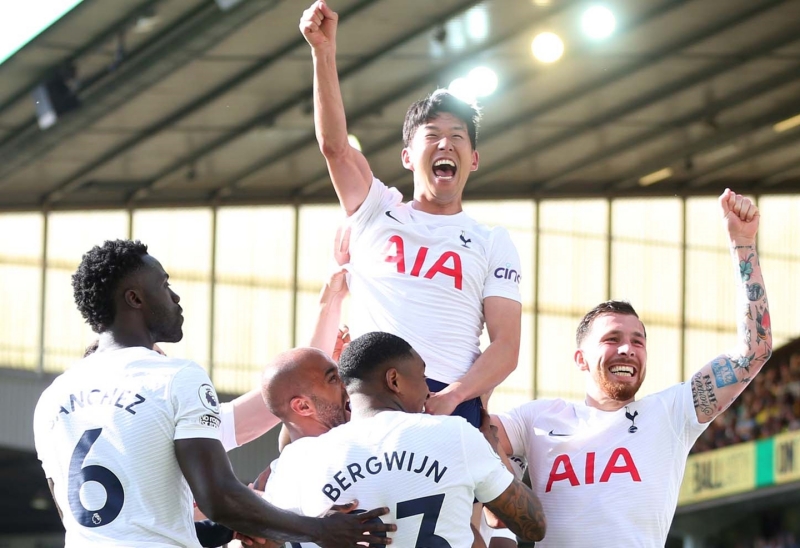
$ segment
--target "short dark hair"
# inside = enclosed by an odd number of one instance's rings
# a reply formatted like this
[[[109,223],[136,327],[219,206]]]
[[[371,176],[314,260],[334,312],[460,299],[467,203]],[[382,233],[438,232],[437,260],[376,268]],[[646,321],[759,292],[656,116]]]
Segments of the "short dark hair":
[[[403,128],[403,140],[405,148],[409,146],[417,128],[432,120],[442,113],[447,113],[451,114],[465,123],[473,150],[477,149],[477,139],[481,113],[477,105],[468,103],[458,98],[447,90],[443,89],[438,89],[423,99],[417,101],[410,106],[405,117]]]
[[[103,246],[95,246],[84,255],[78,268],[72,277],[72,283],[75,302],[79,311],[94,332],[101,333],[110,327],[115,318],[114,295],[121,280],[145,265],[143,258],[147,253],[147,246],[138,241],[124,240],[104,241]]]
[[[364,381],[381,366],[393,360],[400,358],[408,358],[413,356],[413,350],[410,344],[400,337],[384,332],[369,332],[353,340],[341,354],[338,366],[341,379],[347,385],[357,381]]]
[[[576,343],[579,348],[590,330],[595,319],[599,316],[611,314],[616,314],[631,315],[640,318],[635,310],[629,302],[623,301],[610,300],[599,304],[589,311],[581,320],[576,331]]]

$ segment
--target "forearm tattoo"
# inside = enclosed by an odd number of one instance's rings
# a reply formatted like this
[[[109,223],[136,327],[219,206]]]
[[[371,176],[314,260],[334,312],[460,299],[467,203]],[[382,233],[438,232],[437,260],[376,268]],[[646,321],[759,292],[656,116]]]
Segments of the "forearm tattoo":
[[[541,540],[544,536],[546,528],[546,522],[542,506],[537,496],[521,482],[515,479],[511,484],[508,491],[496,499],[485,505],[514,533],[527,540]]]

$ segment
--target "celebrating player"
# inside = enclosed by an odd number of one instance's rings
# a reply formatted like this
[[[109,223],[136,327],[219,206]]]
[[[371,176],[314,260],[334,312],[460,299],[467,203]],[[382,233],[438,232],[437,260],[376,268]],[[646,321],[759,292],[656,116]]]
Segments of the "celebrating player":
[[[589,312],[579,324],[574,360],[586,378],[587,391],[584,405],[557,400],[532,401],[496,418],[502,450],[527,457],[533,490],[540,496],[550,525],[547,539],[536,547],[590,546],[603,548],[623,546],[664,547],[674,512],[689,450],[706,426],[736,399],[771,356],[772,342],[768,304],[755,243],[760,218],[756,206],[747,198],[726,190],[719,200],[731,244],[737,279],[737,340],[730,353],[719,355],[700,369],[688,383],[682,383],[637,401],[635,396],[645,378],[647,354],[645,328],[628,302],[606,301]]]
[[[352,226],[350,277],[349,284],[353,302],[351,329],[355,336],[371,331],[391,332],[407,340],[420,353],[428,368],[429,386],[433,393],[425,409],[432,414],[460,414],[477,427],[480,422],[480,395],[489,392],[515,369],[519,351],[521,312],[519,257],[506,230],[479,225],[462,211],[462,195],[469,173],[478,169],[479,159],[476,147],[479,112],[442,89],[410,106],[403,128],[402,164],[414,175],[414,201],[403,204],[401,194],[375,179],[363,154],[350,146],[336,65],[337,14],[322,0],[318,0],[303,15],[299,27],[312,49],[314,69],[314,103],[316,132],[335,190]],[[478,340],[485,323],[491,343],[481,356]]]
[[[337,513],[323,519],[308,519],[272,507],[236,480],[219,439],[219,406],[215,390],[203,369],[194,362],[165,357],[152,350],[154,343],[181,341],[183,318],[178,296],[169,286],[167,273],[140,242],[117,240],[93,248],[85,255],[73,278],[74,295],[79,311],[100,337],[97,351],[62,373],[40,397],[33,420],[36,448],[66,530],[66,546],[198,546],[192,515],[192,495],[208,518],[251,536],[293,540],[312,540],[324,546],[349,547],[394,527],[366,521],[386,512],[386,508],[356,516]]]
[[[545,533],[545,521],[538,501],[531,491],[512,476],[481,434],[458,417],[433,417],[421,413],[429,393],[425,380],[425,363],[405,341],[391,334],[375,332],[356,338],[342,354],[338,370],[350,396],[352,415],[351,421],[317,437],[303,437],[285,448],[267,485],[265,496],[277,505],[307,515],[319,515],[334,505],[358,499],[364,505],[387,505],[391,510],[386,520],[399,524],[393,539],[398,546],[470,546],[474,539],[470,521],[474,496],[486,504],[517,534],[527,540],[540,540]],[[278,402],[287,398],[277,398],[269,403],[277,416],[283,414]],[[299,407],[298,403],[290,403],[290,408]]]

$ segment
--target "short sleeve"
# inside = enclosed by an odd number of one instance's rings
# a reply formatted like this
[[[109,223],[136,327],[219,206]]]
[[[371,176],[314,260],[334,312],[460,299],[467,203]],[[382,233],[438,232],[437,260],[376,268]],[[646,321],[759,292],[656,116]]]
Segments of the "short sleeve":
[[[502,297],[522,303],[520,291],[521,273],[521,262],[517,251],[506,229],[499,227],[494,227],[491,232],[488,263],[489,267],[484,284],[483,298],[492,297]]]
[[[175,440],[199,438],[220,439],[220,407],[216,392],[207,374],[199,365],[192,363],[177,372],[172,381],[170,391],[170,397],[175,414]]]
[[[513,455],[526,456],[526,450],[528,446],[528,423],[532,421],[532,403],[527,403],[512,409],[507,413],[497,415],[503,426],[512,448]]]
[[[494,500],[504,492],[513,481],[513,476],[506,468],[499,457],[490,446],[488,442],[479,431],[464,421],[457,421],[460,427],[466,465],[475,485],[475,498],[484,503]]]
[[[691,388],[691,383],[686,382],[674,386],[664,391],[665,394],[668,394],[674,398],[673,403],[671,406],[673,424],[679,427],[676,433],[686,446],[687,450],[692,447],[697,439],[709,425],[710,423],[700,423],[697,417],[697,413],[694,405]]]
[[[359,208],[348,219],[348,223],[352,228],[354,237],[360,233],[383,211],[402,203],[402,194],[395,188],[389,188],[379,180],[373,177],[373,180],[366,198]]]
[[[293,471],[296,460],[292,456],[291,444],[285,448],[280,458],[273,461],[270,465],[271,471],[265,487],[263,498],[276,507],[293,512],[298,514],[302,513],[301,509],[300,490],[297,484],[299,478],[294,476]],[[295,477],[294,481],[290,480]]]
[[[38,458],[41,462],[47,478],[53,478],[53,471],[48,467],[55,462],[51,457],[51,443],[47,442],[52,438],[51,432],[53,423],[57,410],[50,405],[50,400],[48,397],[48,391],[45,391],[40,398],[36,406],[34,413],[34,421],[33,426],[35,446]]]
[[[221,422],[220,431],[220,439],[226,451],[231,451],[239,446],[236,440],[236,430],[234,410],[232,401],[220,404],[220,418]]]

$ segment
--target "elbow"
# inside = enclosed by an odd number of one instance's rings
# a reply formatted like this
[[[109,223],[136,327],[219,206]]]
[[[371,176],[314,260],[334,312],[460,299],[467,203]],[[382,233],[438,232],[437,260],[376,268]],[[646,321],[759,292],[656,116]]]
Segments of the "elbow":
[[[346,139],[343,140],[327,138],[320,135],[318,137],[319,147],[321,152],[325,158],[329,160],[343,158],[349,153],[350,146]]]
[[[539,542],[543,540],[545,536],[546,532],[546,521],[543,516],[542,518],[536,521],[535,526],[525,533],[527,533],[523,540],[530,542]]]

